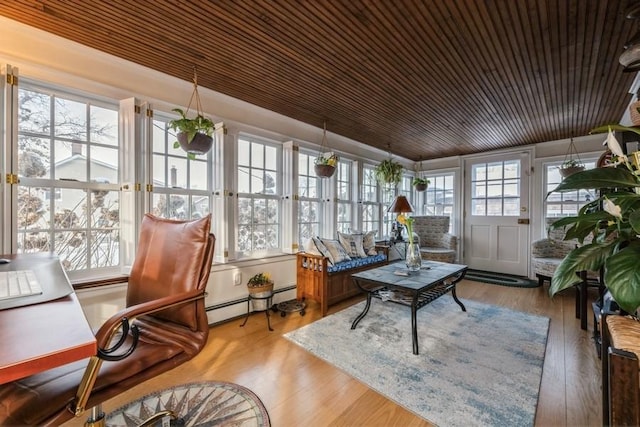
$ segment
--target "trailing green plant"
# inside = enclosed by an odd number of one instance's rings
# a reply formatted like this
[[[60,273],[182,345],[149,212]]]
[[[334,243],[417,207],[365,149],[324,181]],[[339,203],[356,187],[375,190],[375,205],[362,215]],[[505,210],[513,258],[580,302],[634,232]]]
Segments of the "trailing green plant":
[[[402,164],[391,159],[388,159],[383,161],[375,167],[374,172],[376,178],[380,183],[384,184],[388,184],[397,185],[401,180],[402,176],[403,168]]]
[[[413,180],[412,185],[428,185],[430,184],[430,180],[426,178],[414,177]]]
[[[191,119],[186,117],[186,113],[180,108],[176,108],[172,110],[182,116],[178,119],[175,119],[168,122],[169,129],[171,129],[185,134],[189,143],[192,141],[197,133],[203,133],[211,138],[215,129],[215,125],[211,119],[205,117],[201,114],[198,114],[195,118]],[[180,143],[176,140],[173,145],[174,148],[180,148]]]
[[[577,273],[583,271],[598,271],[603,267],[605,284],[620,307],[633,315],[640,306],[640,208],[640,169],[638,163],[629,160],[611,130],[630,131],[640,134],[640,128],[615,125],[593,129],[592,133],[608,131],[606,143],[613,156],[612,166],[585,170],[566,177],[552,192],[558,192],[594,189],[600,190],[600,196],[582,207],[576,216],[564,217],[554,222],[550,228],[565,228],[565,240],[576,239],[580,244],[565,257],[555,272],[551,282],[550,294],[553,295],[578,283]]]
[[[583,167],[584,165],[582,162],[576,159],[568,159],[563,162],[560,167],[563,168],[579,167]]]

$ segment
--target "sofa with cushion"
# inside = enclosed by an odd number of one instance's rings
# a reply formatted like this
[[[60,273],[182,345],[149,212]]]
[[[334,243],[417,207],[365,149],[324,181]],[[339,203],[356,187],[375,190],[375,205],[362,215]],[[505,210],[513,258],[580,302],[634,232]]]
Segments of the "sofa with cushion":
[[[360,293],[359,289],[355,286],[351,278],[351,274],[387,264],[389,253],[388,246],[376,245],[374,231],[365,233],[338,233],[338,239],[312,238],[305,245],[304,252],[297,253],[297,298],[314,300],[320,304],[322,316],[326,316],[329,306]]]

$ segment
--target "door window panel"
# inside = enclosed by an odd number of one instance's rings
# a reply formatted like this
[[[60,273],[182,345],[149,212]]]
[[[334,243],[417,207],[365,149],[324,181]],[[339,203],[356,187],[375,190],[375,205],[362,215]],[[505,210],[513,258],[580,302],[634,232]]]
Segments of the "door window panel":
[[[471,214],[477,216],[520,216],[520,176],[521,166],[519,160],[508,160],[508,161],[485,163],[472,165],[472,178],[471,187],[472,191]]]

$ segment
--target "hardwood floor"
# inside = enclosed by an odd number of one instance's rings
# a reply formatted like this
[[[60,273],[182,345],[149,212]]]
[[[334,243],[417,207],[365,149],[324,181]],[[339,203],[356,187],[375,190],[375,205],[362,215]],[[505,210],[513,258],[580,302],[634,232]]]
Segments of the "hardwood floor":
[[[253,390],[265,404],[273,426],[428,426],[429,424],[346,374],[284,339],[282,334],[319,319],[319,307],[311,302],[305,316],[290,313],[284,318],[277,314],[270,317],[275,332],[268,332],[264,313],[257,313],[251,316],[243,329],[239,327],[241,320],[234,320],[211,328],[209,342],[203,351],[191,361],[167,373],[130,390],[104,404],[103,409],[107,412],[148,393],[182,383],[207,380],[227,381],[240,384]],[[601,423],[600,363],[592,339],[592,317],[590,313],[588,331],[581,330],[576,316],[573,290],[550,299],[547,293],[548,287],[530,289],[512,288],[463,280],[458,286],[459,297],[498,305],[550,317],[551,321],[536,417],[536,426],[595,426]],[[360,300],[356,298],[329,309],[331,313]],[[82,425],[84,417],[67,423],[67,425]]]

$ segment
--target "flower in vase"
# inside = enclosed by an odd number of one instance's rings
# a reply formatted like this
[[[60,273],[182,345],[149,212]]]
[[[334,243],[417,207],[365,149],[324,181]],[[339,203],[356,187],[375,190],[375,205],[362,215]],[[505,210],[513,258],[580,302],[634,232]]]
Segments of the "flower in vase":
[[[407,230],[409,244],[413,246],[413,238],[412,225],[414,221],[414,218],[410,217],[405,214],[399,214],[397,217],[397,221],[401,224],[405,226]]]

